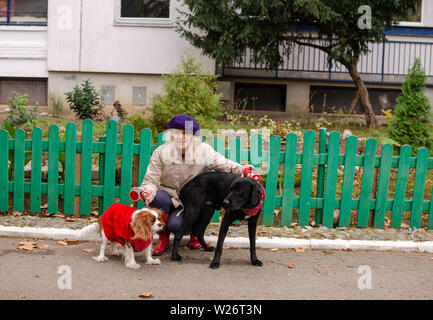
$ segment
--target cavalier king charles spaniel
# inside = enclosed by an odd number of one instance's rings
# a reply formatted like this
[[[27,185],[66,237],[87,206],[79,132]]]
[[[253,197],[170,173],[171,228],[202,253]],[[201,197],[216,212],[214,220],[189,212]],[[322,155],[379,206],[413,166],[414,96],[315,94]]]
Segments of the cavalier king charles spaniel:
[[[105,249],[110,242],[111,255],[119,255],[123,253],[123,258],[125,266],[132,269],[136,269],[141,266],[135,262],[135,252],[145,251],[146,260],[146,264],[160,264],[160,259],[152,259],[152,246],[153,234],[161,231],[164,227],[164,222],[162,218],[162,212],[156,208],[147,207],[138,210],[134,208],[120,203],[117,203],[110,206],[99,219],[99,222],[88,226],[81,230],[79,237],[87,236],[92,233],[98,232],[102,238],[102,242],[99,255],[92,258],[99,262],[108,261],[108,259],[105,255]],[[119,251],[118,243],[125,249]]]

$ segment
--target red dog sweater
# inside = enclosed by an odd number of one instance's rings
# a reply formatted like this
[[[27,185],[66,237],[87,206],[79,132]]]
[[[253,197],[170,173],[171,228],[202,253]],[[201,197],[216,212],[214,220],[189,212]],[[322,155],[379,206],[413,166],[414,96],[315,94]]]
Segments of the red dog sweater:
[[[132,214],[138,209],[119,203],[117,203],[110,206],[103,214],[101,219],[102,223],[103,230],[106,237],[109,241],[116,242],[120,243],[123,247],[125,244],[125,240],[128,240],[135,252],[139,252],[143,250],[150,245],[153,239],[153,236],[146,240],[130,240],[134,237],[134,233],[130,225],[132,218]]]

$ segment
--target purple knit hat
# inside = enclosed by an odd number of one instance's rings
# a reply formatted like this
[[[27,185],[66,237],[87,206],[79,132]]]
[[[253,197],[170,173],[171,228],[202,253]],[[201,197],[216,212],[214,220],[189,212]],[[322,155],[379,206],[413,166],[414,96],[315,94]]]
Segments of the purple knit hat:
[[[191,132],[195,135],[199,134],[200,130],[199,126],[196,120],[193,118],[188,114],[181,114],[173,117],[168,123],[168,128],[171,129],[181,129],[186,131],[187,132]]]

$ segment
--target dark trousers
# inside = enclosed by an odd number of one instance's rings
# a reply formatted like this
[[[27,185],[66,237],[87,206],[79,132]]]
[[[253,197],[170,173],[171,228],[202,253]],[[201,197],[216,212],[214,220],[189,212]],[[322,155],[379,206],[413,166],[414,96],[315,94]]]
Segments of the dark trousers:
[[[176,233],[180,229],[182,222],[183,218],[183,214],[181,213],[177,216],[180,210],[181,212],[182,207],[180,206],[176,208],[173,205],[172,200],[172,196],[167,192],[163,190],[157,190],[156,194],[153,200],[149,205],[150,206],[161,210],[164,212],[169,214],[168,218],[166,222],[166,230],[172,233]]]

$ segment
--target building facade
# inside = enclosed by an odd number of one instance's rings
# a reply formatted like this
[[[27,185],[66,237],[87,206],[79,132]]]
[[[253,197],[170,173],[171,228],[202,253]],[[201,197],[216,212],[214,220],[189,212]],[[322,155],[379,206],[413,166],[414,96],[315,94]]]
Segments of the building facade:
[[[289,119],[320,115],[324,112],[338,116],[344,113],[360,113],[354,86],[345,68],[337,64],[329,67],[325,53],[313,48],[294,48],[293,53],[280,68],[270,71],[251,63],[249,52],[245,52],[244,63],[230,66],[216,66],[213,60],[203,56],[175,31],[175,22],[179,15],[176,9],[184,9],[181,1],[171,0],[147,0],[140,1],[107,0],[0,0],[0,105],[5,105],[13,91],[29,94],[29,102],[48,106],[53,97],[65,98],[64,93],[88,78],[98,90],[105,90],[104,102],[108,109],[117,99],[131,113],[149,110],[152,105],[152,97],[162,91],[162,75],[173,72],[186,52],[200,58],[205,70],[221,75],[218,87],[223,94],[223,99],[229,107],[245,108],[259,116],[266,114],[278,119]],[[433,100],[433,1],[420,0],[417,12],[413,13],[411,21],[402,22],[387,34],[389,42],[384,44],[371,44],[371,52],[360,60],[359,69],[368,87],[375,113],[380,115],[382,110],[391,109],[414,57],[420,57],[428,77],[427,95]]]

